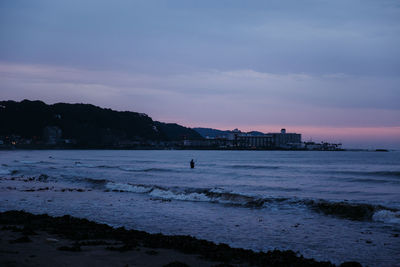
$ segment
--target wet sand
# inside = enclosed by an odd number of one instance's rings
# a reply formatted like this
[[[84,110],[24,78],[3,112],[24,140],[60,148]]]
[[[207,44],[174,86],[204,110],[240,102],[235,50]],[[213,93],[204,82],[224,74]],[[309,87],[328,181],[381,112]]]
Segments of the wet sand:
[[[289,266],[336,266],[328,262],[318,262],[312,259],[306,259],[292,251],[278,251],[260,252],[230,247],[224,244],[217,244],[187,236],[168,236],[160,234],[150,234],[142,231],[128,230],[121,228],[113,228],[104,224],[100,224],[83,219],[75,218],[67,215],[62,217],[51,217],[47,215],[35,215],[21,211],[9,211],[0,213],[0,266],[138,266]],[[357,263],[344,263],[340,266],[362,266]]]

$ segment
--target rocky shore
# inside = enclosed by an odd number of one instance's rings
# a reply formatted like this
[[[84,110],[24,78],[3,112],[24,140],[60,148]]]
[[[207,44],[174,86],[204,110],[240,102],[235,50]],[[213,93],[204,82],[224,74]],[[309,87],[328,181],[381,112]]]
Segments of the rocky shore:
[[[67,215],[60,217],[51,217],[46,214],[36,215],[22,211],[9,211],[0,213],[0,226],[1,231],[0,244],[0,266],[50,266],[56,264],[60,266],[177,266],[336,266],[329,262],[319,262],[312,259],[307,259],[291,251],[281,251],[255,252],[251,250],[232,248],[225,244],[217,244],[204,240],[200,240],[190,236],[170,236],[159,234],[151,234],[141,231],[116,228]],[[346,262],[339,266],[362,266],[357,262]]]

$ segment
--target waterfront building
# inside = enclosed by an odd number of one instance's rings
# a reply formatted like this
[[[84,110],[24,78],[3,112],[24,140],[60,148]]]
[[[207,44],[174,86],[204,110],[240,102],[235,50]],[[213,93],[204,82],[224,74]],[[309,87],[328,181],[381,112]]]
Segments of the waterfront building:
[[[237,136],[236,140],[239,147],[243,148],[258,149],[269,149],[273,148],[273,138],[272,136],[267,134],[267,135],[256,136],[242,135]]]
[[[281,132],[279,133],[269,133],[269,135],[271,135],[273,139],[273,143],[276,149],[277,148],[291,148],[293,145],[296,146],[296,144],[300,144],[302,143],[301,138],[301,134],[293,133],[286,133],[286,129],[281,129]]]
[[[273,133],[263,134],[260,132],[252,132],[246,133],[236,129],[223,135],[211,138],[207,138],[204,140],[183,140],[183,147],[207,147],[211,148],[250,149],[304,149],[304,145],[301,141],[301,134],[293,133],[286,133],[286,129],[282,129],[280,133]]]

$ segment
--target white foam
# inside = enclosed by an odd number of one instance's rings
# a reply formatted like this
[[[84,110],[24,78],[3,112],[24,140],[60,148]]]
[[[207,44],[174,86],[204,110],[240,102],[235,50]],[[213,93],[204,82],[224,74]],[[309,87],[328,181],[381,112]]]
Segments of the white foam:
[[[112,190],[122,191],[136,193],[148,193],[150,196],[158,198],[174,200],[188,201],[207,202],[214,200],[203,193],[191,192],[175,192],[171,190],[142,185],[135,185],[127,183],[122,183],[108,182],[105,186],[107,189]]]
[[[155,189],[150,192],[150,195],[156,197],[166,199],[170,199],[188,201],[204,201],[202,202],[210,201],[210,198],[205,195],[206,194],[193,192],[194,193],[176,193],[168,190],[156,189]]]
[[[0,175],[7,175],[11,174],[11,171],[10,171],[6,169],[0,169]]]
[[[372,218],[373,218],[374,221],[377,221],[387,223],[400,224],[400,211],[395,212],[387,210],[381,210],[376,212],[375,212]]]
[[[133,185],[125,183],[119,183],[109,182],[106,184],[106,188],[112,190],[119,190],[136,193],[147,193],[152,189],[149,187],[137,185]]]
[[[225,191],[223,189],[219,188],[212,188],[214,189],[210,189],[209,192],[214,193],[225,193]]]

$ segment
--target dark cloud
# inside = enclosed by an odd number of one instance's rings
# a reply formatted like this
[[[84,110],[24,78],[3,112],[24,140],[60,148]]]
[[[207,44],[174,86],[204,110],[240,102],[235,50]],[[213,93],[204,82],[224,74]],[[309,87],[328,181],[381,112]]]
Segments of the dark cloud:
[[[201,69],[214,68],[226,70],[237,69],[253,69],[258,71],[276,73],[336,73],[398,75],[400,70],[400,57],[398,49],[400,45],[400,10],[394,1],[228,1],[115,1],[70,1],[60,2],[39,0],[33,2],[4,0],[1,9],[0,59],[14,60],[108,68],[134,68],[143,62],[152,62],[152,67],[158,62],[158,68],[170,71],[172,66],[178,73],[183,65]]]

